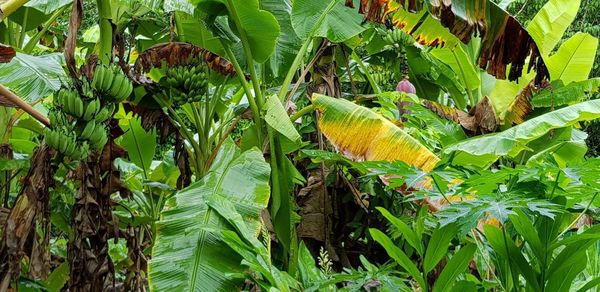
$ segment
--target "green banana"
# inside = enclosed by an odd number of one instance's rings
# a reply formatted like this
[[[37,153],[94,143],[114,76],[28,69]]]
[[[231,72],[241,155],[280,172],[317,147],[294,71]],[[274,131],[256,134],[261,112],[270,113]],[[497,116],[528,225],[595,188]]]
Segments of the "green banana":
[[[103,73],[104,77],[102,85],[102,92],[109,92],[111,84],[113,83],[114,76],[113,72],[109,68],[103,67]]]
[[[102,91],[103,77],[104,79],[103,70],[103,65],[97,65],[95,69],[93,78],[92,83],[92,88],[93,88],[97,91]]]
[[[120,98],[119,94],[121,90],[120,90],[123,83],[124,79],[122,74],[116,73],[114,76],[113,81],[108,92],[108,93],[112,98],[114,100],[118,102]]]
[[[86,125],[80,136],[80,138],[85,139],[89,139],[94,131],[94,130],[96,127],[96,123],[93,119],[86,124]]]
[[[73,95],[74,105],[75,106],[74,111],[75,117],[80,118],[81,118],[84,113],[84,107],[83,100],[82,100],[77,92],[78,91],[73,91]]]
[[[98,99],[95,99],[88,103],[82,118],[83,118],[84,121],[89,121],[93,119],[94,117],[98,112],[100,108],[100,103]]]
[[[76,140],[72,137],[74,136],[70,136],[66,143],[67,143],[67,145],[65,149],[65,155],[72,157],[73,154],[76,146]]]
[[[61,131],[58,136],[60,140],[58,142],[58,148],[59,152],[64,154],[66,151],[67,144],[68,138],[67,134],[63,131]]]
[[[104,131],[103,134],[98,141],[96,141],[92,144],[92,148],[95,150],[99,151],[103,149],[108,140],[108,137]]]

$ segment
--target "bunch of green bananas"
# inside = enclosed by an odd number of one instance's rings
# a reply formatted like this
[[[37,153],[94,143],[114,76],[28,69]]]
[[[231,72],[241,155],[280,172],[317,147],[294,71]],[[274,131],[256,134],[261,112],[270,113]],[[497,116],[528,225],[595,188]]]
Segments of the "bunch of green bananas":
[[[208,86],[208,69],[206,65],[202,63],[194,65],[182,65],[169,68],[166,73],[165,80],[167,85],[170,89],[170,96],[173,101],[178,104],[184,104],[186,103],[200,101],[207,90]]]
[[[74,160],[81,160],[87,158],[92,150],[101,151],[108,140],[107,131],[103,123],[110,118],[116,106],[111,102],[103,108],[98,98],[94,98],[83,100],[76,89],[62,88],[56,95],[55,106],[48,114],[52,129],[47,128],[44,132],[47,144],[64,155]]]
[[[375,83],[379,85],[387,84],[393,80],[393,72],[385,70],[381,70],[383,71],[375,71],[371,73],[371,77],[372,76]]]
[[[130,95],[133,89],[133,84],[117,65],[108,67],[103,65],[97,65],[95,69],[93,79],[91,85],[93,89],[102,94],[105,94],[111,101],[119,103],[127,99]]]
[[[410,44],[412,42],[411,37],[411,36],[397,28],[394,28],[390,30],[386,30],[383,35],[383,40],[387,43],[391,45],[397,44],[402,45]]]

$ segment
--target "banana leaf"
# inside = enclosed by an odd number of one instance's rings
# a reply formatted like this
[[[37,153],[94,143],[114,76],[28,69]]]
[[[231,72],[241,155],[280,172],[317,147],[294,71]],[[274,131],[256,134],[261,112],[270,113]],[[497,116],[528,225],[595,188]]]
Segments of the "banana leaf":
[[[255,148],[242,153],[233,143],[227,142],[223,147],[215,160],[209,173],[200,181],[179,192],[167,202],[156,227],[156,239],[149,267],[149,287],[155,291],[232,291],[244,281],[232,275],[243,271],[240,264],[242,259],[221,240],[222,232],[228,230],[236,231],[230,220],[243,220],[248,229],[257,237],[260,227],[260,213],[267,205],[269,198],[269,179],[270,169],[259,150]],[[212,206],[232,205],[239,214],[234,216],[213,207]]]
[[[531,119],[521,124],[499,133],[491,134],[469,139],[449,146],[442,152],[446,155],[453,155],[453,162],[460,165],[471,165],[481,167],[486,167],[492,164],[499,158],[505,156],[509,158],[514,158],[525,150],[530,150],[527,144],[532,141],[543,136],[551,130],[561,128],[572,126],[581,121],[586,121],[600,118],[600,100],[591,100],[557,110]]]
[[[355,104],[344,99],[338,99],[314,93],[312,100],[319,114],[318,124],[322,132],[335,147],[341,152],[352,159],[362,161],[392,161],[399,160],[426,171],[432,170],[439,160],[437,156],[419,142],[390,121],[367,108]]]
[[[481,39],[481,49],[479,55],[479,66],[500,79],[507,79],[507,65],[510,64],[508,79],[512,81],[521,76],[526,60],[528,60],[530,69],[534,64],[538,71],[538,80],[542,80],[546,75],[545,65],[538,48],[534,40],[515,18],[511,16],[491,0],[479,1],[457,0],[432,0],[410,1],[399,3],[394,0],[362,0],[360,6],[359,11],[364,14],[367,20],[384,23],[388,21],[390,15],[395,26],[412,35],[416,40],[422,44],[435,47],[439,46],[453,48],[458,44],[457,39],[467,44],[474,35],[479,35]],[[347,1],[346,5],[352,6],[352,1]]]

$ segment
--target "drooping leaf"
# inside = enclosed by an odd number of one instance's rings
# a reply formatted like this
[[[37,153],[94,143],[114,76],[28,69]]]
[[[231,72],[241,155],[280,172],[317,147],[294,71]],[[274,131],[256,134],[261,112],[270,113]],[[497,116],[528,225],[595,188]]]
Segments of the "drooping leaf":
[[[439,158],[419,142],[392,123],[370,110],[343,99],[337,99],[317,94],[313,94],[313,103],[321,114],[318,123],[324,135],[344,154],[352,159],[372,161],[381,160],[393,161],[400,160],[406,163],[420,168],[425,171],[430,171],[438,162]]]
[[[410,1],[405,5],[401,5],[393,0],[366,0],[361,2],[359,12],[366,14],[366,19],[382,23],[387,20],[388,15],[394,14],[394,24],[425,44],[432,46],[442,45],[451,48],[456,45],[455,38],[467,44],[474,35],[481,35],[481,49],[478,57],[480,67],[487,68],[488,73],[500,79],[506,79],[507,64],[511,64],[508,79],[515,80],[521,76],[525,63],[529,59],[530,66],[540,67],[538,80],[542,80],[545,76],[546,72],[540,53],[533,39],[517,20],[499,7],[492,0],[479,1],[457,0],[434,0]],[[448,29],[456,38],[448,37],[446,32],[438,28],[428,30],[427,34],[419,32],[420,27],[431,28],[435,26],[430,23],[436,21]],[[423,13],[424,1],[429,11]],[[417,13],[413,17],[408,13]],[[404,14],[397,18],[397,13]]]
[[[236,73],[231,63],[227,60],[207,50],[188,43],[176,42],[169,42],[155,45],[141,53],[135,63],[135,68],[138,73],[146,72],[150,71],[153,67],[160,68],[165,63],[169,68],[177,65],[186,64],[190,58],[201,58],[204,60],[211,70],[218,72],[224,75],[235,75]]]
[[[154,157],[157,143],[156,140],[156,130],[154,129],[148,132],[142,128],[140,118],[126,118],[121,120],[123,130],[125,132],[120,143],[127,151],[129,156],[130,161],[134,163],[144,171],[146,176],[150,171],[151,164]]]
[[[61,87],[61,81],[66,82],[68,78],[62,66],[63,61],[62,54],[58,53],[38,56],[34,56],[18,53],[9,63],[0,64],[0,84],[4,85],[10,89],[25,101],[29,103],[33,103],[47,96]]]
[[[0,63],[7,63],[11,61],[16,55],[16,51],[12,47],[1,44],[0,45]]]
[[[355,9],[344,7],[344,3],[340,0],[332,0],[337,2],[331,11],[326,11],[332,1],[312,0],[294,0],[293,3],[291,19],[293,28],[301,39],[305,39],[309,37],[323,37],[333,42],[337,43],[345,41],[357,35],[367,28],[361,25],[362,18]],[[323,15],[324,18],[322,22],[312,35],[313,29]]]
[[[547,88],[538,93],[532,98],[531,103],[534,107],[558,107],[582,101],[586,98],[587,94],[596,92],[600,92],[600,78],[593,78],[582,81],[574,82],[558,88]]]
[[[527,30],[538,46],[543,56],[548,56],[562,37],[566,30],[573,21],[579,9],[581,0],[570,1],[572,0],[549,0],[538,12],[528,25]]]
[[[600,100],[592,100],[557,110],[531,119],[519,125],[499,133],[491,134],[469,139],[452,145],[443,150],[445,154],[455,153],[454,162],[458,164],[484,167],[494,162],[501,156],[506,156],[513,158],[527,148],[528,143],[542,136],[552,129],[567,127],[575,124],[580,121],[585,121],[600,118]]]
[[[289,139],[294,142],[300,142],[301,140],[300,134],[297,131],[290,119],[282,104],[279,100],[276,95],[272,95],[267,97],[265,107],[266,105],[266,113],[264,118],[267,123],[274,129]]]
[[[159,291],[175,290],[180,291],[230,291],[243,280],[231,277],[228,273],[241,272],[240,265],[241,258],[237,255],[224,243],[220,241],[221,231],[232,230],[232,226],[229,222],[230,218],[225,218],[212,208],[219,200],[224,200],[233,205],[251,232],[258,235],[261,210],[266,207],[269,199],[269,177],[270,169],[258,149],[252,149],[240,154],[234,143],[225,143],[207,175],[200,181],[179,192],[167,202],[157,226],[157,234],[149,269],[149,285],[151,289]]]
[[[533,109],[531,102],[532,96],[539,90],[535,83],[531,82],[521,89],[521,90],[516,97],[510,104],[504,113],[502,114],[503,118],[503,122],[505,126],[511,126],[520,124],[524,122],[527,116]],[[546,87],[550,85],[546,83],[542,83],[541,87]]]
[[[567,85],[572,82],[582,81],[587,79],[591,71],[596,56],[596,52],[598,45],[598,39],[589,34],[578,32],[562,44],[556,53],[551,56],[547,59],[546,64],[552,81],[560,80]]]

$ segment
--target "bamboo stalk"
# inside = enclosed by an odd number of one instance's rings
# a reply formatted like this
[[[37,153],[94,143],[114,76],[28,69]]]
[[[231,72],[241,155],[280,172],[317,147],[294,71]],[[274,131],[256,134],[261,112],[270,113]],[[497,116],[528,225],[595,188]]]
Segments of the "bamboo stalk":
[[[26,102],[19,97],[4,86],[0,84],[0,95],[4,96],[6,99],[29,114],[43,124],[49,127],[51,126],[48,118],[38,111],[34,109],[31,105]]]

